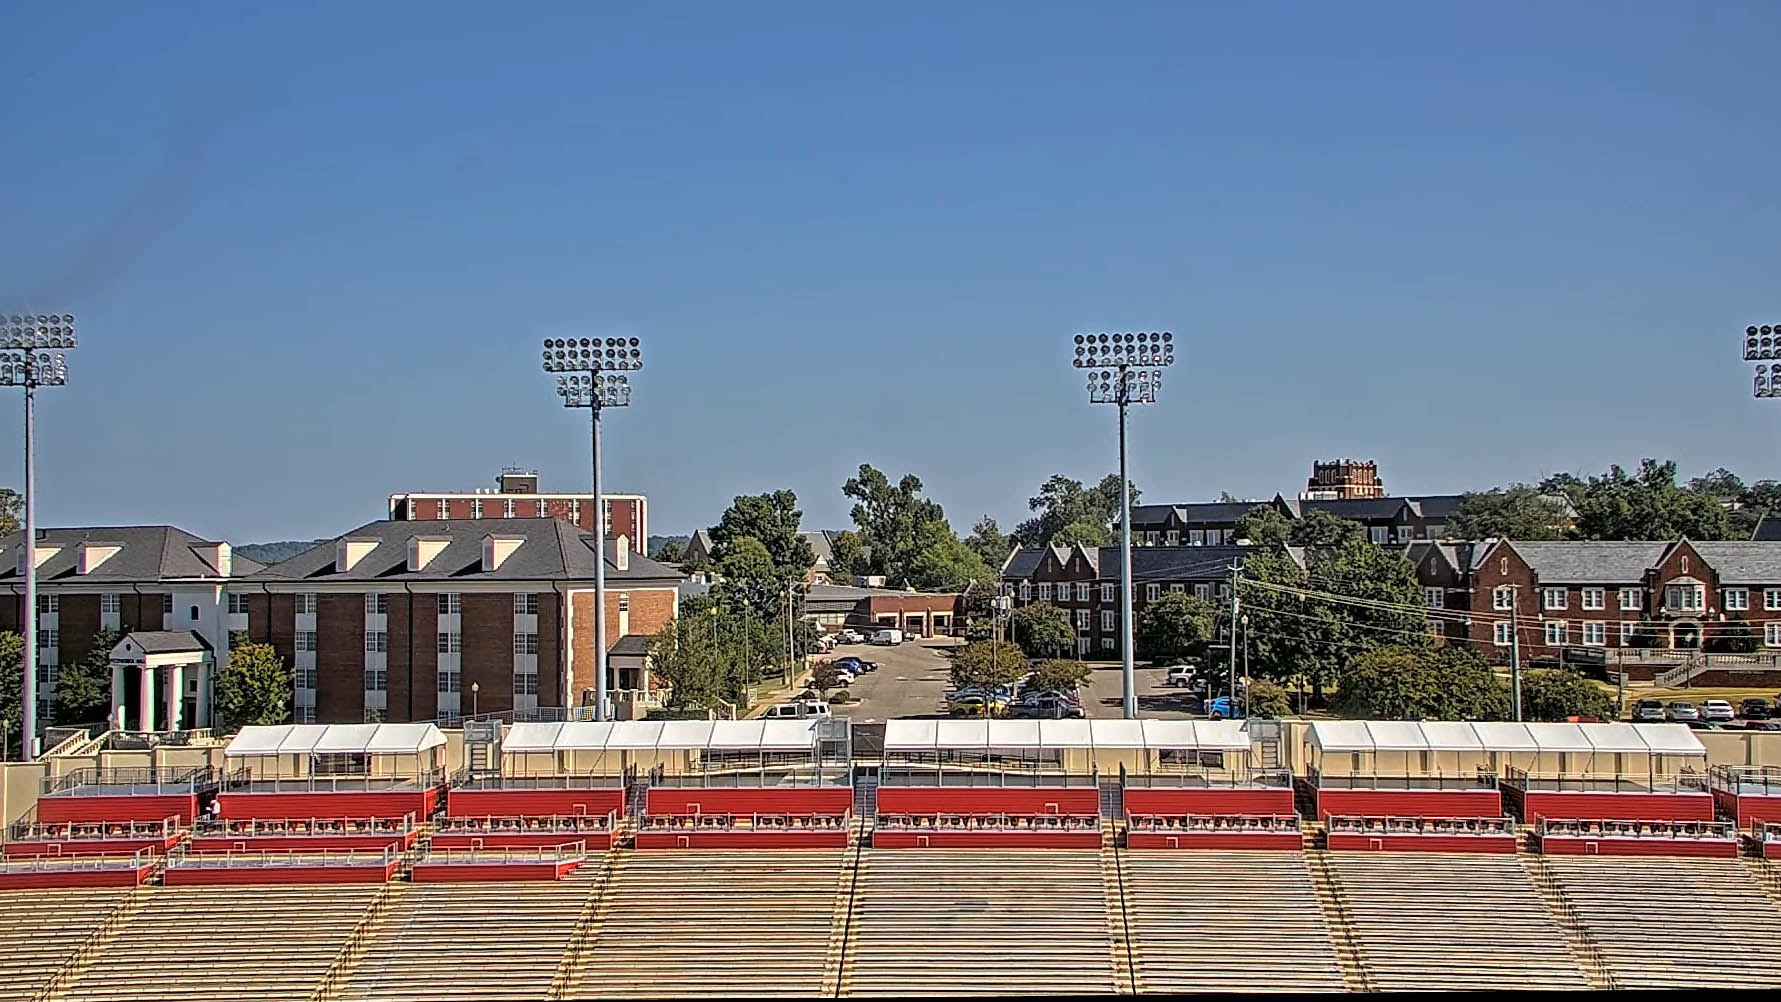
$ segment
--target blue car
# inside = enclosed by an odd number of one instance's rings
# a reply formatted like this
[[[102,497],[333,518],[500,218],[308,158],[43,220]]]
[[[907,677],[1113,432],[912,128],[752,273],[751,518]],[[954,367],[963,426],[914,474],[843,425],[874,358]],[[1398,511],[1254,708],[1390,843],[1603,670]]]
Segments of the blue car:
[[[1216,717],[1224,719],[1241,719],[1242,715],[1239,706],[1234,705],[1229,696],[1221,696],[1207,702],[1204,708],[1209,717]]]

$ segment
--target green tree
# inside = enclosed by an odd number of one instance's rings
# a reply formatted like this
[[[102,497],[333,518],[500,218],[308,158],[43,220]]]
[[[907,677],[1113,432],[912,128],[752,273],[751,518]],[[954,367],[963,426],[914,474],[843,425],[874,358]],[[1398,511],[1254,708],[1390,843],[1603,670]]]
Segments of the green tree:
[[[989,567],[999,570],[1012,551],[1013,545],[1011,540],[1003,533],[995,519],[985,513],[973,527],[970,535],[965,538],[964,543]]]
[[[670,537],[662,542],[651,556],[654,561],[669,565],[678,565],[687,559],[686,541],[677,537]]]
[[[1366,531],[1358,522],[1341,518],[1325,511],[1314,509],[1293,522],[1289,538],[1290,545],[1323,548],[1333,548],[1366,541]]]
[[[0,537],[10,536],[20,530],[24,497],[19,493],[9,488],[0,488]]]
[[[869,561],[859,534],[851,530],[843,530],[835,535],[830,542],[831,553],[830,564],[833,573],[847,580],[867,574],[870,570]]]
[[[249,643],[230,650],[226,666],[217,673],[214,684],[217,714],[226,730],[249,725],[277,724],[289,721],[294,674],[270,644]]]
[[[988,688],[999,685],[1010,685],[1026,677],[1029,671],[1026,658],[1020,647],[1012,643],[976,642],[957,649],[953,656],[950,671],[953,687],[972,685]]]
[[[1170,593],[1147,605],[1139,616],[1135,631],[1135,656],[1152,661],[1174,660],[1202,656],[1213,635],[1218,614],[1210,604],[1196,597],[1182,593]]]
[[[1572,671],[1563,669],[1532,669],[1523,673],[1521,681],[1524,719],[1535,721],[1559,721],[1571,716],[1588,716],[1610,721],[1618,718],[1615,696],[1596,683]]]
[[[1753,653],[1761,648],[1761,633],[1747,618],[1734,614],[1710,633],[1706,642],[1707,650],[1724,653]]]
[[[871,572],[884,575],[893,586],[913,580],[915,560],[928,548],[953,534],[940,505],[921,496],[922,482],[913,475],[905,475],[894,486],[883,473],[868,465],[861,465],[857,476],[846,481],[842,493],[856,501],[850,512],[862,541],[869,550]]]
[[[1267,719],[1278,719],[1292,715],[1291,700],[1285,688],[1271,681],[1257,679],[1251,682],[1247,688],[1246,707],[1249,716]]]
[[[1073,691],[1092,682],[1092,668],[1085,662],[1067,659],[1047,659],[1034,666],[1030,676],[1031,686],[1043,690]]]
[[[681,614],[657,633],[650,643],[650,659],[654,675],[669,686],[667,706],[676,710],[712,708],[732,691],[726,684],[725,664],[719,650],[716,629],[717,609],[707,598],[683,603]]]
[[[1034,603],[1014,610],[1011,619],[1013,637],[1022,647],[1035,653],[1059,656],[1069,653],[1075,646],[1076,634],[1068,613],[1059,607],[1045,603]]]
[[[1450,520],[1447,533],[1457,538],[1480,539],[1495,537],[1519,540],[1555,540],[1565,538],[1568,533],[1571,516],[1568,504],[1561,495],[1548,493],[1530,485],[1514,484],[1507,487],[1463,494],[1459,508]]]
[[[11,760],[16,758],[22,745],[21,736],[22,717],[20,711],[23,651],[22,638],[17,632],[0,632],[0,730],[4,730],[6,759]]]
[[[1218,501],[1220,503],[1241,503],[1241,499],[1227,491],[1221,491]]]
[[[973,549],[949,533],[918,553],[909,570],[909,583],[915,588],[925,591],[960,591],[973,581],[986,581],[995,579],[996,571],[989,567]]]
[[[1732,531],[1726,508],[1716,496],[1679,486],[1676,481],[1676,463],[1643,458],[1637,470],[1630,474],[1616,464],[1606,474],[1589,477],[1580,490],[1573,489],[1579,538],[1595,540],[1669,540],[1684,536],[1697,540],[1717,540],[1730,538]]]
[[[810,677],[809,688],[813,689],[826,698],[828,692],[837,688],[841,685],[839,669],[831,662],[823,661],[814,666]]]
[[[814,563],[814,555],[808,540],[800,533],[801,514],[795,492],[787,489],[756,495],[736,496],[710,532],[715,550],[715,558],[720,565],[736,541],[751,537],[763,546],[781,581],[794,577],[801,578]]]
[[[58,724],[67,725],[87,724],[103,720],[111,705],[111,652],[121,639],[120,632],[103,627],[94,635],[87,655],[78,661],[60,668],[55,692],[54,717]]]
[[[1466,648],[1454,646],[1440,648],[1387,646],[1379,647],[1356,656],[1343,668],[1341,693],[1345,711],[1351,715],[1380,719],[1494,720],[1506,718],[1510,705],[1508,690],[1488,663]]]
[[[1107,528],[1097,523],[1085,521],[1076,521],[1063,527],[1049,540],[1049,545],[1058,546],[1074,546],[1078,545],[1094,548],[1110,545],[1110,533]]]
[[[1258,546],[1279,548],[1290,544],[1294,522],[1271,504],[1260,504],[1238,519],[1234,527],[1234,538],[1247,541]]]
[[[775,616],[783,617],[784,601],[788,580],[782,573],[783,569],[776,566],[763,543],[752,537],[738,537],[724,547],[724,555],[718,563],[719,580],[712,590],[719,603],[732,611],[749,610],[750,618],[761,618],[771,621]]]
[[[1090,489],[1081,482],[1060,474],[1051,476],[1041,487],[1038,494],[1029,499],[1029,509],[1037,514],[1014,529],[1013,538],[1020,546],[1039,546],[1054,543],[1058,533],[1073,523],[1086,523],[1100,527],[1104,539],[1116,531],[1121,510],[1119,480],[1117,474],[1110,474]],[[1130,492],[1130,503],[1136,505],[1141,492],[1133,483]]]

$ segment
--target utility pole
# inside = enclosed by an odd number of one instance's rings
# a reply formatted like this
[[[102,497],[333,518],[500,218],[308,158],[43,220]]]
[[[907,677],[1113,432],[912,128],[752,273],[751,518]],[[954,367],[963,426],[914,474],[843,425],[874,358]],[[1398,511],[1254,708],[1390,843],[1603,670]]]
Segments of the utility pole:
[[[1519,585],[1511,585],[1511,659],[1511,677],[1513,720],[1519,723],[1523,718],[1521,695],[1521,667],[1518,617]]]
[[[1617,701],[1617,720],[1624,718],[1625,683],[1624,664],[1624,647],[1617,647],[1616,652],[1616,662],[1618,682]]]
[[[1247,694],[1250,683],[1249,658],[1249,618],[1247,613],[1243,613],[1240,618],[1243,630],[1243,678],[1245,687],[1244,694],[1244,714],[1246,718],[1252,708]]]
[[[1230,566],[1230,580],[1229,587],[1230,601],[1229,614],[1230,629],[1228,690],[1229,694],[1229,709],[1233,718],[1237,712],[1237,697],[1235,692],[1240,601],[1238,594],[1238,565],[1234,563]]]

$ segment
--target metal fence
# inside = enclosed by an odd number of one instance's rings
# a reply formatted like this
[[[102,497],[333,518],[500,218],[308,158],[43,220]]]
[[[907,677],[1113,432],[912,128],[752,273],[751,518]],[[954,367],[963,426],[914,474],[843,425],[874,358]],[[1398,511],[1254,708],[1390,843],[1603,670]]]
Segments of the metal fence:
[[[1244,815],[1234,816],[1133,814],[1128,820],[1128,829],[1138,832],[1150,832],[1202,834],[1285,833],[1299,834],[1301,821],[1297,815]]]
[[[451,784],[454,789],[469,791],[488,790],[544,790],[585,789],[589,790],[622,789],[627,786],[630,778],[628,774],[614,775],[581,775],[559,774],[533,776],[473,775],[466,770],[461,770],[452,776]]]
[[[173,815],[159,821],[61,822],[16,822],[7,829],[7,842],[57,842],[86,840],[147,839],[168,840],[180,826],[179,816]]]
[[[1734,841],[1738,834],[1735,823],[1718,821],[1634,821],[1551,819],[1541,817],[1537,829],[1541,837],[1612,838],[1643,838],[1673,840],[1687,839],[1721,841]]]
[[[1244,774],[1212,774],[1191,770],[1170,771],[1163,770],[1141,773],[1127,773],[1122,766],[1121,779],[1124,786],[1143,788],[1223,789],[1265,788],[1270,789],[1291,789],[1292,776],[1289,770],[1273,770],[1257,771]]]
[[[1504,771],[1503,784],[1528,792],[1650,793],[1671,794],[1695,794],[1708,792],[1707,776],[1696,773],[1682,773],[1672,777],[1645,776],[1633,777],[1618,775],[1611,777],[1534,776],[1522,770],[1511,767]]]
[[[874,831],[933,833],[950,832],[1043,832],[1066,831],[1088,832],[1100,830],[1099,818],[1094,815],[1056,815],[1050,814],[1028,815],[991,813],[985,814],[879,814],[874,824]]]
[[[1514,836],[1517,830],[1515,819],[1507,817],[1439,818],[1393,816],[1346,816],[1332,815],[1327,820],[1327,831],[1332,834],[1388,835],[1473,835]]]
[[[412,813],[399,818],[222,819],[200,819],[194,823],[192,833],[195,838],[215,837],[330,836],[380,835],[406,836],[415,830],[415,818]]]
[[[1763,796],[1781,796],[1781,767],[1771,766],[1712,766],[1709,771],[1710,784],[1715,789],[1723,789],[1740,795]]]
[[[559,833],[610,833],[615,827],[615,811],[600,815],[496,816],[446,816],[434,822],[434,835],[473,835],[510,834],[543,835]]]
[[[387,846],[381,849],[278,849],[208,851],[194,852],[178,847],[167,856],[168,869],[191,868],[273,868],[339,866],[380,866],[386,869],[394,866],[402,851],[394,846]]]
[[[241,769],[230,773],[221,781],[222,792],[245,793],[411,791],[425,790],[442,785],[445,780],[444,768],[434,768],[412,777],[336,776],[257,777],[252,769]]]
[[[588,856],[585,842],[575,841],[552,846],[490,848],[486,847],[430,849],[417,865],[457,866],[462,865],[514,865],[535,864],[558,865],[565,863],[584,861]]]
[[[724,788],[852,786],[852,769],[844,767],[816,768],[766,768],[717,771],[692,774],[668,775],[659,765],[648,774],[648,786],[663,788]]]
[[[141,870],[151,866],[154,856],[152,850],[142,849],[126,856],[58,855],[0,858],[0,873],[43,872],[65,872]]]
[[[1307,777],[1312,786],[1323,789],[1348,790],[1412,791],[1496,790],[1498,777],[1494,773],[1483,772],[1454,775],[1441,774],[1418,776],[1346,775],[1326,775],[1315,769],[1308,769]]]
[[[887,765],[880,768],[879,788],[894,787],[982,787],[991,788],[1014,787],[1075,787],[1098,788],[1100,778],[1094,773],[1079,773],[1014,771],[991,765],[976,769],[962,766],[940,767],[908,767]]]
[[[43,777],[41,788],[44,796],[105,796],[123,794],[143,795],[152,794],[193,794],[216,785],[215,772],[208,767],[190,768],[117,767],[78,769],[58,777]]]

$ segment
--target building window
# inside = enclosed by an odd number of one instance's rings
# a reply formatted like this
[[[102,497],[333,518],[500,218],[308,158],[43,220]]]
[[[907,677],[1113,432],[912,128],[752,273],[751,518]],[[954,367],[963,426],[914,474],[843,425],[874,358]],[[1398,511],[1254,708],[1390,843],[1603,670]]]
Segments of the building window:
[[[1145,587],[1145,597],[1147,602],[1155,602],[1160,599],[1161,591],[1160,584],[1156,583],[1148,583]]]
[[[1076,597],[1079,602],[1086,602],[1090,601],[1091,584],[1085,583],[1078,583],[1076,587]]]
[[[45,593],[40,593],[37,600],[39,613],[42,614],[59,612],[59,594]]]
[[[1165,545],[1172,547],[1179,546],[1179,530],[1167,530],[1165,534]]]
[[[442,694],[456,693],[460,692],[461,682],[461,672],[453,670],[440,670],[437,676],[437,691]]]
[[[472,499],[470,509],[470,517],[473,519],[481,519],[483,516],[483,501],[480,499]]]
[[[1196,598],[1202,601],[1210,601],[1212,597],[1212,585],[1208,583],[1196,583],[1194,586],[1194,594]]]
[[[1550,646],[1561,646],[1568,642],[1568,626],[1565,621],[1551,620],[1544,624],[1544,639],[1546,644]]]
[[[539,693],[539,675],[533,671],[526,673],[515,673],[514,678],[514,694],[534,696]]]
[[[1604,589],[1597,587],[1592,588],[1585,588],[1581,590],[1581,605],[1584,610],[1600,610],[1605,608],[1605,594]]]
[[[39,629],[37,632],[39,649],[45,651],[59,648],[59,629]]]
[[[365,611],[367,615],[382,615],[387,614],[388,602],[388,593],[376,592],[367,592],[365,596]]]
[[[100,599],[100,614],[115,615],[121,614],[121,596],[117,594],[101,594]],[[237,596],[231,593],[230,597],[231,607],[231,612],[238,611],[245,612],[245,596]],[[235,602],[238,597],[243,601],[241,610],[235,610]]]
[[[461,593],[439,593],[438,598],[438,612],[442,615],[453,615],[461,613]]]
[[[387,653],[388,647],[388,635],[386,631],[368,631],[365,635],[365,653]]]
[[[1776,611],[1781,610],[1781,589],[1770,588],[1764,590],[1764,609],[1767,611]]]
[[[437,652],[441,654],[461,654],[461,634],[456,632],[438,632],[437,637]]]
[[[199,608],[196,604],[189,607],[189,619],[195,623],[199,618]]]
[[[1376,544],[1386,544],[1389,540],[1389,527],[1380,526],[1370,527],[1369,535],[1372,542]]]
[[[1765,624],[1765,646],[1770,647],[1781,647],[1781,623],[1771,623]]]
[[[170,592],[162,595],[162,613],[170,616],[173,612],[173,596]]]
[[[239,593],[228,593],[227,608],[229,614],[246,614],[248,610],[247,595]],[[105,609],[105,604],[102,600],[101,607],[101,612],[116,612],[115,608]],[[116,596],[109,596],[113,601],[114,607],[116,603]]]
[[[618,597],[618,611],[621,613],[629,613],[629,600],[628,593],[621,592]]]
[[[365,688],[369,691],[377,691],[387,689],[387,669],[365,669],[364,676]]]
[[[1512,586],[1499,586],[1493,590],[1493,609],[1500,610],[1509,610],[1513,608],[1514,596],[1514,590]]]
[[[1513,642],[1513,635],[1511,623],[1499,621],[1493,625],[1493,643],[1498,646],[1510,646]]]
[[[1189,530],[1189,545],[1194,546],[1204,546],[1206,542],[1204,530]]]
[[[1444,588],[1427,587],[1425,590],[1425,604],[1427,608],[1434,609],[1439,609],[1444,608]]]
[[[1101,613],[1101,628],[1102,632],[1112,632],[1115,628],[1115,613],[1110,610],[1103,610]]]
[[[295,687],[302,689],[314,689],[316,685],[316,669],[312,667],[296,667],[294,671]]]
[[[1623,647],[1631,646],[1636,632],[1636,623],[1629,621],[1622,621],[1619,625],[1619,644]]]
[[[1038,599],[1041,601],[1050,601],[1051,597],[1051,584],[1042,582],[1038,586]]]
[[[1013,597],[1015,593],[1015,587],[1014,582],[1002,582],[1001,593],[1007,597]]]
[[[295,598],[295,612],[299,615],[311,615],[316,613],[317,597],[315,593],[296,593]]]
[[[1099,588],[1100,594],[1100,601],[1105,603],[1114,601],[1114,585],[1107,583],[1102,583]]]
[[[1643,589],[1631,588],[1621,588],[1619,592],[1619,608],[1624,611],[1637,611],[1643,609]]]
[[[514,654],[519,655],[536,655],[538,651],[538,642],[539,638],[537,633],[514,633]]]
[[[1090,612],[1086,609],[1077,609],[1075,617],[1076,628],[1080,631],[1088,631],[1090,624]]]
[[[1031,587],[1030,582],[1022,580],[1019,585],[1019,599],[1023,602],[1029,601],[1031,597]]]
[[[1749,591],[1745,588],[1729,588],[1724,590],[1724,606],[1727,611],[1745,611],[1749,609]]]
[[[511,499],[506,499],[503,503],[503,513],[502,518],[511,519],[515,517],[515,502]]]
[[[1602,622],[1585,622],[1583,626],[1582,640],[1585,645],[1592,646],[1603,646],[1606,642],[1606,624]]]
[[[534,593],[514,593],[514,611],[516,615],[537,615],[539,606],[538,595]]]
[[[1104,651],[1111,651],[1116,649],[1116,642],[1114,638],[1110,637],[1103,637],[1101,643],[1101,649]]]
[[[1159,545],[1160,537],[1160,533],[1156,531],[1150,531],[1146,533],[1147,545],[1153,547]]]
[[[297,723],[314,723],[315,709],[314,705],[300,705],[293,708],[293,720]]]
[[[1674,611],[1700,611],[1704,605],[1704,589],[1702,585],[1686,584],[1673,584],[1665,587],[1665,608]]]
[[[294,636],[294,651],[312,653],[316,651],[317,635],[315,631],[297,631]]]
[[[1567,608],[1567,594],[1565,588],[1544,588],[1543,593],[1543,608],[1549,610],[1560,610]]]
[[[1169,586],[1169,592],[1172,594],[1182,594],[1185,590],[1185,585],[1181,583],[1171,583]]]

